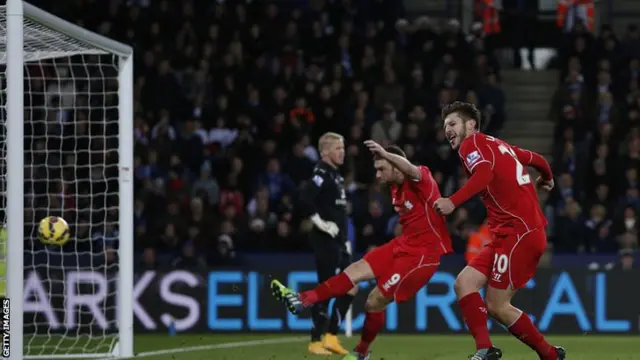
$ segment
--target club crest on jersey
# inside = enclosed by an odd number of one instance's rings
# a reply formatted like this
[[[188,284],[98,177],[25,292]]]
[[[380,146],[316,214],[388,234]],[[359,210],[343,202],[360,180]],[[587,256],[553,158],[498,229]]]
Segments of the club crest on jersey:
[[[466,158],[466,162],[468,166],[471,166],[481,159],[481,156],[478,151],[474,151],[469,154],[468,154]]]
[[[406,213],[410,211],[414,206],[411,202],[407,200],[408,201],[404,201],[404,203],[394,204],[394,209],[397,213],[401,215]]]

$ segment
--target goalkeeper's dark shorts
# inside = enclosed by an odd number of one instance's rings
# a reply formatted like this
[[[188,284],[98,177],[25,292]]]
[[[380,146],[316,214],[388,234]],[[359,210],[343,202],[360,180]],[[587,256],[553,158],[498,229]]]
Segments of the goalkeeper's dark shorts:
[[[352,257],[347,249],[346,240],[338,236],[338,238],[331,238],[328,234],[315,230],[310,233],[310,242],[314,252],[318,279],[319,283],[323,282],[342,271],[352,263]]]

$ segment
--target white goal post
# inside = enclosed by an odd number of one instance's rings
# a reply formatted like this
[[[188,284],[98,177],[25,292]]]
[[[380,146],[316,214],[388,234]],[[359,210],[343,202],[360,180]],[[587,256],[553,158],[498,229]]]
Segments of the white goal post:
[[[79,27],[20,0],[7,0],[6,6],[0,6],[0,66],[6,66],[6,72],[3,76],[2,122],[4,127],[2,168],[4,208],[7,233],[6,265],[7,297],[10,301],[10,359],[103,358],[133,356],[133,122],[133,48]],[[25,291],[25,274],[30,270],[43,271],[42,282],[51,282],[48,292],[55,286],[61,289],[60,297],[82,290],[63,288],[68,285],[67,261],[60,248],[37,250],[43,259],[59,259],[51,263],[26,263],[25,259],[35,258],[36,253],[27,258],[34,234],[25,233],[38,222],[24,214],[34,212],[25,196],[25,181],[45,183],[45,189],[51,189],[65,181],[73,182],[78,179],[30,179],[25,163],[25,156],[36,156],[41,149],[27,148],[30,135],[25,138],[25,125],[38,122],[46,128],[41,142],[57,141],[61,143],[75,134],[58,133],[58,140],[48,133],[51,118],[62,105],[47,103],[44,109],[29,109],[32,103],[29,97],[41,96],[40,92],[31,89],[28,67],[53,68],[53,75],[42,75],[48,83],[60,83],[70,75],[57,74],[56,59],[65,59],[69,67],[83,67],[104,86],[99,95],[117,102],[117,106],[103,105],[102,111],[117,115],[94,115],[91,100],[79,105],[73,104],[65,114],[74,114],[71,119],[82,109],[96,118],[102,116],[105,120],[85,119],[85,123],[110,120],[118,130],[113,143],[115,148],[109,150],[103,138],[103,149],[105,158],[113,152],[117,167],[111,180],[117,190],[114,195],[113,218],[119,232],[116,264],[103,267],[113,279],[113,305],[105,300],[103,307],[110,307],[110,328],[96,334],[91,333],[96,321],[92,319],[85,334],[77,330],[78,324],[88,315],[81,302],[73,309],[61,305],[62,328],[68,323],[73,330],[64,329],[57,334],[49,322],[37,320],[37,324],[29,324],[23,308],[28,301],[50,302],[50,299],[28,300]],[[100,78],[101,67],[107,67],[99,59],[93,64],[83,62],[108,57],[112,60],[113,78]],[[88,346],[86,339],[95,336],[109,338],[108,349]],[[72,257],[95,256],[93,243],[80,253],[71,243]],[[92,90],[83,90],[77,85],[73,91],[86,91],[85,95],[72,95],[73,103],[78,96],[93,97]],[[89,142],[108,136],[106,132],[99,136],[89,132],[87,136]],[[60,163],[59,168],[76,171],[74,163]],[[30,114],[37,110],[46,115],[37,121]],[[79,214],[76,219],[67,219],[73,229],[83,215]],[[93,185],[93,171],[83,180]],[[25,329],[29,326],[37,331],[30,335]],[[86,75],[82,83],[91,83],[90,75]],[[74,214],[81,212],[80,204],[75,206]],[[101,257],[108,255],[102,244]],[[56,190],[45,190],[53,198]],[[73,119],[64,126],[76,126]],[[90,283],[97,293],[100,286]],[[37,336],[44,336],[43,341],[33,339]],[[108,86],[118,87],[111,93]],[[55,271],[55,278],[46,278]],[[104,213],[113,210],[105,206]],[[78,203],[81,194],[75,193]],[[83,59],[78,63],[72,63],[78,58]],[[93,155],[92,149],[83,149]],[[65,297],[60,303],[68,303]],[[74,241],[73,233],[70,242]]]

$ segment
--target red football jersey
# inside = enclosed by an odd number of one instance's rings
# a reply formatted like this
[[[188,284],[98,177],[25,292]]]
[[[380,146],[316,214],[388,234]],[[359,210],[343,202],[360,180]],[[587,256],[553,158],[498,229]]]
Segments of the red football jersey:
[[[480,194],[482,200],[488,212],[488,225],[491,231],[497,233],[521,233],[546,226],[547,221],[540,207],[534,182],[522,163],[529,163],[533,156],[531,152],[508,144],[502,140],[480,133],[476,133],[462,141],[459,150],[459,155],[469,175],[473,173],[476,166],[482,163],[489,163],[493,173],[493,178],[489,184]]]
[[[438,185],[428,168],[424,166],[417,166],[421,174],[420,180],[412,180],[407,178],[402,185],[391,185],[391,192],[394,208],[400,215],[399,221],[403,228],[403,235],[397,239],[401,244],[413,248],[420,248],[430,253],[445,254],[452,252],[452,246],[445,219],[432,209],[433,202],[441,197]]]

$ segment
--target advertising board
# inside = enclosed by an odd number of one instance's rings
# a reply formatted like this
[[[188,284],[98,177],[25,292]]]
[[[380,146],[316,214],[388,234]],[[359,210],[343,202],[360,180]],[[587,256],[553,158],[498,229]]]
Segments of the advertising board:
[[[201,273],[179,270],[166,272],[146,271],[137,274],[133,294],[133,304],[136,332],[164,332],[173,320],[177,332],[307,332],[312,324],[308,316],[297,317],[287,313],[282,305],[270,297],[268,286],[272,278],[277,278],[297,289],[311,288],[316,280],[315,272],[309,269],[287,271],[266,269],[249,271],[232,269]],[[640,275],[637,271],[623,272],[552,271],[539,272],[514,299],[514,304],[528,312],[541,331],[548,333],[637,333],[640,310],[640,290],[635,284]],[[98,272],[66,272],[58,279],[46,279],[34,272],[26,274],[25,297],[25,325],[48,323],[50,331],[115,330],[118,306],[114,295],[117,288],[117,276]],[[387,309],[385,330],[389,332],[408,333],[454,333],[466,331],[456,303],[453,285],[457,272],[444,270],[436,273],[429,285],[421,289],[415,298],[403,304],[393,304]],[[365,295],[374,283],[361,283],[361,292],[354,302],[353,329],[357,332],[363,324]],[[493,331],[505,331],[498,325],[490,324]]]

